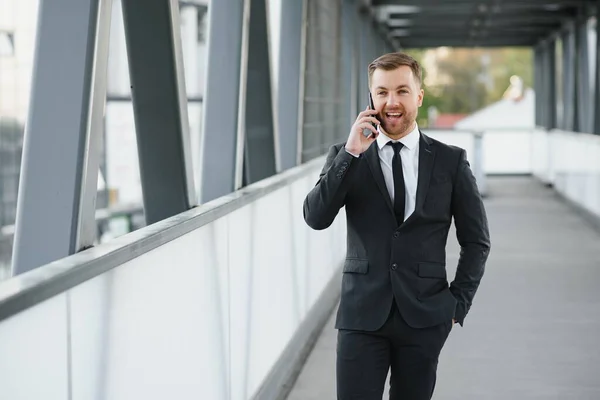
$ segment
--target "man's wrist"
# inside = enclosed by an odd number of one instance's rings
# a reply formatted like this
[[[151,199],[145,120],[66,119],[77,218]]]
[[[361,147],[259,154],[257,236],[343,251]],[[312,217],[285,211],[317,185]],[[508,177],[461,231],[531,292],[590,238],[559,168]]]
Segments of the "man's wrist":
[[[356,158],[360,157],[360,154],[358,152],[351,150],[346,147],[345,148],[346,152],[351,155],[355,157]]]

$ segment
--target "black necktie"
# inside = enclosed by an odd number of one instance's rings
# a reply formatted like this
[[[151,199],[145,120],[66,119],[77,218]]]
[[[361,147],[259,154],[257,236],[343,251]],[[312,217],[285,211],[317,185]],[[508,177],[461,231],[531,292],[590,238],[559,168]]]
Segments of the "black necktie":
[[[400,152],[403,146],[401,142],[392,143],[391,141],[387,143],[392,146],[394,153],[392,161],[392,166],[394,186],[394,210],[398,224],[400,225],[404,222],[405,206],[405,184],[403,174]]]

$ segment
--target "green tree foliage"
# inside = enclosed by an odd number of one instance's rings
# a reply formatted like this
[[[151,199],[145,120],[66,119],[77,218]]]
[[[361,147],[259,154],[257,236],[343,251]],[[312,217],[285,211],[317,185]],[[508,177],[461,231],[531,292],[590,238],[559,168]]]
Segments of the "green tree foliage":
[[[519,76],[523,81],[525,87],[531,87],[533,80],[533,55],[531,49],[519,48],[496,48],[492,49],[472,48],[447,48],[443,49],[434,49],[412,50],[406,51],[420,62],[424,70],[424,82],[425,98],[419,114],[419,124],[426,126],[429,107],[435,106],[439,113],[471,113],[501,99],[510,83],[510,77],[514,75]]]

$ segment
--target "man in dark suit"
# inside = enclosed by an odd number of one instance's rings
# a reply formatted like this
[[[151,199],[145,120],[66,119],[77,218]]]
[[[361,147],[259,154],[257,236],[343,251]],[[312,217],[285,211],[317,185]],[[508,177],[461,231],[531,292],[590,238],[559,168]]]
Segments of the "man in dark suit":
[[[482,277],[490,248],[490,241],[486,213],[464,150],[433,140],[420,132],[416,123],[416,116],[423,99],[421,67],[413,58],[403,53],[390,53],[380,57],[369,65],[369,84],[375,110],[367,109],[359,114],[345,143],[332,146],[317,184],[306,197],[304,204],[304,218],[312,229],[325,229],[332,223],[340,208],[345,206],[347,225],[347,254],[343,269],[342,289],[336,324],[338,330],[337,371],[338,399],[381,400],[388,371],[391,367],[390,399],[420,400],[432,398],[439,354],[455,321],[462,326]],[[448,286],[445,266],[447,237],[453,217],[461,250],[455,280]],[[362,133],[370,129],[368,137]]]

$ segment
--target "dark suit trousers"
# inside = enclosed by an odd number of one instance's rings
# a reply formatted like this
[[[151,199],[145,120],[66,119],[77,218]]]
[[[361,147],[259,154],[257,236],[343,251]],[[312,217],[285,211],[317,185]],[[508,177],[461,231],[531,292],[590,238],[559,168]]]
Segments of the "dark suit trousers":
[[[452,327],[452,320],[432,327],[417,329],[411,327],[402,319],[394,302],[388,319],[379,330],[372,332],[349,330],[339,330],[337,348],[337,400],[381,400],[388,371],[391,366],[390,391],[390,400],[426,400],[431,399],[435,386],[438,357]]]

